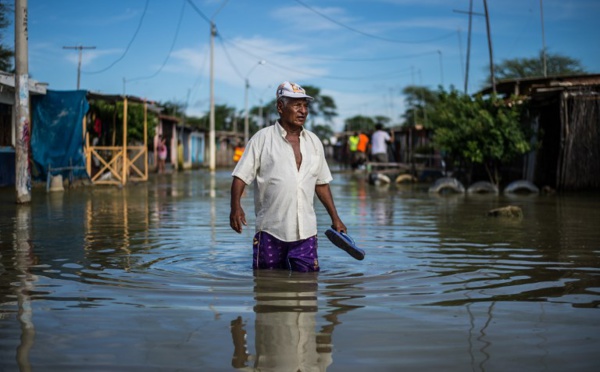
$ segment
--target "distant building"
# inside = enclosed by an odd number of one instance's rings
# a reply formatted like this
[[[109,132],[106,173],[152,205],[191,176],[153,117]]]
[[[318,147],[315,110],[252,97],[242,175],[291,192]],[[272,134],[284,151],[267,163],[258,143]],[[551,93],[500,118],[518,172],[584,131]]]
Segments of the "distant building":
[[[498,95],[506,97],[517,95],[529,101],[531,122],[529,123],[539,147],[535,149],[523,159],[520,169],[521,174],[513,175],[531,182],[541,187],[547,186],[559,190],[600,190],[600,74],[562,76],[504,80],[497,83],[496,88]],[[491,94],[491,88],[486,88],[479,93],[484,94]]]

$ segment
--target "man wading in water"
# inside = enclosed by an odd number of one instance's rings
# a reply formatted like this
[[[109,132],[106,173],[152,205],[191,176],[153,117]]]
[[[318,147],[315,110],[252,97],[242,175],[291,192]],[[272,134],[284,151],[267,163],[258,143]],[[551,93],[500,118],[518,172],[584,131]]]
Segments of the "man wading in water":
[[[244,211],[241,205],[241,197],[246,186],[254,182],[256,222],[256,233],[253,240],[253,269],[286,269],[296,271],[308,272],[320,270],[317,252],[317,224],[313,202],[315,193],[331,217],[333,229],[339,232],[346,232],[346,227],[338,215],[329,186],[332,178],[326,159],[322,143],[316,135],[304,128],[308,113],[308,102],[314,100],[298,85],[287,81],[278,86],[276,93],[279,119],[274,125],[261,129],[249,140],[244,153],[232,173],[230,227],[240,234],[243,225],[247,225]]]

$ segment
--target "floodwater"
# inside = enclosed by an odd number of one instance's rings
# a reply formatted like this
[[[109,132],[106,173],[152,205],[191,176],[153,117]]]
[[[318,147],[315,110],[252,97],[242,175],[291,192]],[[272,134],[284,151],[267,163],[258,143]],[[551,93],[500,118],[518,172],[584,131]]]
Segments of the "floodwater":
[[[5,371],[254,371],[599,371],[600,359],[600,194],[548,195],[429,195],[427,185],[378,187],[367,184],[360,175],[336,173],[332,188],[338,210],[355,241],[368,253],[364,261],[357,261],[330,243],[323,234],[330,220],[318,201],[320,274],[263,271],[253,274],[251,267],[252,226],[239,235],[228,228],[230,172],[193,171],[178,174],[152,175],[148,182],[124,187],[85,187],[47,195],[44,189],[35,189],[31,206],[16,206],[14,189],[0,189],[0,370]],[[486,217],[487,210],[508,205],[520,206],[525,214],[521,220]],[[243,201],[249,220],[253,224],[252,192],[250,188]]]

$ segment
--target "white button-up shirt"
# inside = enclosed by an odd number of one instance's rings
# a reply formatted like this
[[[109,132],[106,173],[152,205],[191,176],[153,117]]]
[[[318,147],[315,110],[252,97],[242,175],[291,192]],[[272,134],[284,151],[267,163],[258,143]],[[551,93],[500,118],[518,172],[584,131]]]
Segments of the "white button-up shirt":
[[[232,174],[248,185],[254,182],[254,198],[256,218],[256,232],[264,231],[283,241],[296,241],[308,238],[317,234],[316,215],[314,209],[315,186],[331,182],[332,177],[326,161],[322,142],[313,132],[303,129],[300,135],[300,149],[302,156],[302,163],[298,171],[292,146],[285,138],[287,133],[281,124],[277,123],[259,131],[250,139],[242,156]]]

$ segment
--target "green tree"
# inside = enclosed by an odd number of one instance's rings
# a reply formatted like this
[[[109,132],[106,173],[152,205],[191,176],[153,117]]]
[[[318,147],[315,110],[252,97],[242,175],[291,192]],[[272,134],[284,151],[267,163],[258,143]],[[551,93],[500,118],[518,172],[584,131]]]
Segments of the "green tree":
[[[344,124],[344,131],[362,131],[366,133],[374,129],[376,124],[376,120],[370,117],[359,115],[345,119]]]
[[[4,31],[10,24],[10,18],[6,15],[13,10],[10,4],[2,0],[0,3],[0,71],[11,71],[13,68],[13,62],[14,54],[13,50],[9,47],[5,45],[4,36]]]
[[[184,102],[172,101],[165,101],[167,102],[159,103],[159,106],[163,108],[162,114],[163,112],[163,114],[175,117],[181,118],[185,117],[185,113],[186,105]]]
[[[308,95],[315,99],[309,103],[310,115],[312,115],[312,119],[313,125],[316,117],[322,117],[327,123],[331,123],[332,119],[337,115],[336,109],[337,109],[334,99],[331,97],[326,95],[322,95],[319,88],[312,86],[308,85],[303,87]]]
[[[333,132],[332,128],[328,125],[317,125],[312,128],[312,130],[321,140],[322,141],[328,140],[333,136]]]
[[[123,102],[119,102],[115,103],[102,100],[94,100],[90,102],[90,112],[94,113],[101,121],[103,126],[107,126],[114,135],[112,137],[103,139],[103,145],[122,145],[123,141],[122,136],[123,114]],[[144,104],[133,102],[128,102],[127,121],[127,130],[128,142],[135,141],[143,142],[144,134]],[[158,121],[158,117],[152,111],[147,111],[147,126],[148,136],[152,136]]]
[[[426,126],[428,118],[428,113],[435,105],[438,99],[438,93],[426,87],[418,86],[408,86],[403,89],[402,93],[404,94],[407,108],[403,116],[405,126],[409,126],[422,125]]]
[[[234,122],[237,126],[237,132],[243,133],[244,120],[243,115],[238,115],[236,108],[222,104],[218,105],[215,105],[215,130],[224,131],[232,131],[234,128]],[[208,111],[199,121],[205,123],[204,129],[208,129],[209,124],[209,117],[210,113]],[[192,122],[196,122],[196,120],[192,120]]]
[[[267,102],[263,105],[253,106],[249,111],[251,116],[258,122],[256,123],[262,123],[264,121],[264,126],[269,126],[275,120],[278,118],[276,108],[276,100],[274,99]],[[259,119],[259,115],[262,115],[262,120]],[[252,128],[252,124],[250,127]],[[258,130],[258,124],[257,125]]]
[[[495,66],[495,74],[498,79],[515,79],[531,77],[540,77],[544,76],[543,59],[543,52],[541,51],[539,56],[531,58],[517,58],[505,60]],[[546,53],[547,76],[554,76],[574,74],[585,74],[586,72],[580,61],[560,54]],[[486,81],[490,81],[489,73]]]
[[[380,124],[385,127],[389,125],[391,122],[391,118],[381,115],[376,115],[374,118],[375,124]]]
[[[469,178],[473,164],[482,164],[485,168],[490,181],[496,185],[500,183],[500,166],[529,151],[530,145],[525,131],[521,125],[521,113],[522,105],[515,100],[504,101],[495,97],[484,99],[480,96],[473,98],[454,90],[448,92],[442,91],[439,95],[439,100],[430,116],[430,127],[433,131],[434,146],[441,151],[446,153],[449,159],[453,159],[464,166],[468,170]]]

